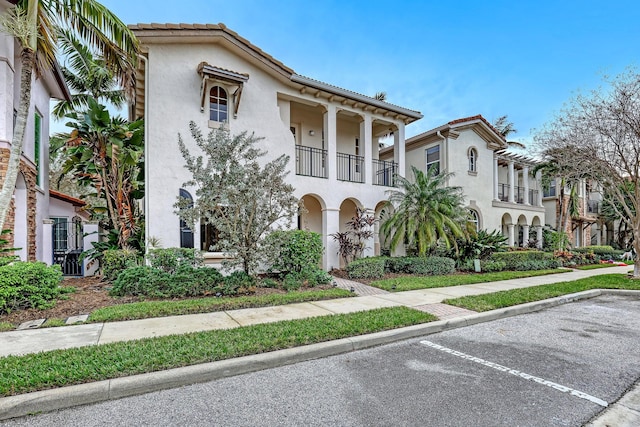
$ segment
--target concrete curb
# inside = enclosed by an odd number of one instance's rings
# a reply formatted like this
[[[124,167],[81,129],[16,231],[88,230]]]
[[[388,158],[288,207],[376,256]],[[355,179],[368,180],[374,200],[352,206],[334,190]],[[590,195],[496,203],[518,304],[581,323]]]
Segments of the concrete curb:
[[[611,405],[595,418],[584,426],[588,427],[606,427],[610,426],[623,427],[636,427],[640,425],[640,383],[636,383],[631,389],[616,402]]]
[[[640,296],[640,291],[608,290],[590,290],[544,300],[467,316],[370,334],[243,357],[108,380],[28,393],[9,397],[0,398],[0,421],[41,412],[45,412],[131,396],[234,376],[257,371],[368,348],[458,328],[542,310],[563,304],[608,294],[623,296]]]

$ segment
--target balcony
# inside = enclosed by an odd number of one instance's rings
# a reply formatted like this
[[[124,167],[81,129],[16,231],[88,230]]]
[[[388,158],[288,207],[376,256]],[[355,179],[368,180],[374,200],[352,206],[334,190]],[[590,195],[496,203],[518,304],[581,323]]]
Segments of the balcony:
[[[327,178],[327,170],[326,166],[327,150],[320,149],[301,145],[296,145],[296,174],[299,175],[324,178]]]
[[[337,180],[361,183],[365,183],[364,168],[364,157],[360,156],[342,153],[337,153]]]
[[[395,176],[398,172],[398,167],[397,163],[389,161],[379,160],[374,159],[372,162],[373,168],[373,185],[387,186],[391,187],[395,186]]]
[[[599,214],[601,209],[600,204],[600,202],[595,200],[588,200],[587,203],[587,212],[590,213],[595,214]]]
[[[529,189],[529,204],[534,205],[534,206],[538,204],[538,190]]]
[[[534,189],[530,189],[526,199],[525,198],[525,187],[517,186],[514,189],[514,195],[515,203],[520,204],[525,204],[525,200],[529,204],[533,206],[538,206],[538,190]],[[505,202],[509,202],[509,184],[499,183],[498,186],[498,200]]]

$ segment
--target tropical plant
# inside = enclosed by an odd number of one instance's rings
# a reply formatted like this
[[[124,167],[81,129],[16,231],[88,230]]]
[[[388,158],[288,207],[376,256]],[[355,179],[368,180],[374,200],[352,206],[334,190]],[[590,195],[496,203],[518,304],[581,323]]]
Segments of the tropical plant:
[[[439,242],[447,248],[457,248],[456,238],[467,238],[469,231],[467,216],[467,212],[463,207],[464,198],[461,187],[449,186],[445,185],[451,174],[437,174],[434,167],[425,173],[412,166],[413,182],[401,176],[397,177],[399,190],[389,190],[387,206],[390,213],[381,223],[380,232],[384,242],[389,244],[391,250],[395,250],[399,245],[405,243],[416,248],[418,256],[423,256]]]
[[[334,233],[330,235],[334,240],[338,242],[338,253],[342,258],[346,265],[355,260],[362,257],[363,253],[367,249],[366,242],[374,236],[372,228],[376,220],[374,216],[366,214],[366,208],[356,207],[355,213],[351,220],[346,222],[347,231]]]
[[[178,144],[185,162],[185,167],[193,177],[183,185],[196,188],[196,202],[179,197],[175,205],[177,214],[194,229],[196,223],[202,223],[212,226],[218,233],[217,249],[228,254],[231,259],[225,262],[225,267],[240,266],[248,274],[254,271],[266,257],[268,246],[263,244],[264,238],[273,230],[286,227],[298,211],[298,200],[293,194],[294,188],[286,182],[288,158],[285,154],[261,166],[259,159],[267,153],[255,147],[261,139],[245,132],[232,136],[228,130],[215,129],[205,138],[194,122],[190,122],[191,135],[203,155],[192,155],[179,135]]]
[[[119,117],[111,117],[105,106],[98,104],[94,98],[88,98],[89,108],[85,113],[72,113],[67,116],[73,120],[66,125],[73,129],[67,140],[67,158],[62,173],[71,173],[80,185],[88,186],[96,190],[94,195],[106,201],[107,228],[116,230],[118,247],[122,249],[130,246],[130,241],[140,229],[142,220],[138,202],[144,195],[143,159],[144,145],[142,119],[131,123]]]
[[[3,15],[0,24],[3,30],[15,38],[20,44],[21,71],[20,78],[20,93],[18,107],[16,113],[14,133],[11,145],[8,164],[0,194],[0,230],[4,224],[16,183],[24,140],[31,99],[32,78],[34,69],[40,74],[53,68],[57,51],[56,40],[60,28],[67,28],[73,31],[104,59],[106,67],[113,72],[116,79],[124,88],[131,88],[135,77],[135,65],[139,48],[134,35],[120,19],[96,0],[17,0],[11,2],[17,4]]]

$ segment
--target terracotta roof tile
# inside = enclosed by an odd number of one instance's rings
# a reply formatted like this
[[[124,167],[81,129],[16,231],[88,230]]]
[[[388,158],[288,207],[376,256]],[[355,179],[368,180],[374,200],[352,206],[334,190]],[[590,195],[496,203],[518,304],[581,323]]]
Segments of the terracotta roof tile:
[[[50,189],[49,191],[49,195],[59,200],[61,200],[70,203],[75,206],[85,206],[86,202],[82,200],[66,194]]]

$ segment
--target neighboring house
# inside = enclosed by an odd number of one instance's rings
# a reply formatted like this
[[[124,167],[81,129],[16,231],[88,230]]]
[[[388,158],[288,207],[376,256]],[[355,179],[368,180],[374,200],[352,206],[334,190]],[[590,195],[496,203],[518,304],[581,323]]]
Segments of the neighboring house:
[[[207,251],[215,244],[216,232],[203,223],[191,231],[173,211],[178,196],[195,197],[195,189],[182,187],[191,177],[185,167],[177,142],[180,133],[191,153],[198,149],[190,135],[188,124],[193,120],[205,134],[211,129],[226,127],[233,135],[247,130],[264,139],[261,148],[268,151],[267,160],[285,154],[290,156],[290,181],[297,197],[303,200],[307,211],[298,218],[297,227],[321,233],[325,249],[323,267],[327,269],[340,266],[337,244],[330,235],[345,230],[345,224],[354,215],[356,206],[366,208],[370,213],[379,212],[386,199],[385,191],[392,185],[394,172],[405,170],[405,125],[423,117],[420,113],[300,75],[223,25],[153,24],[137,24],[130,27],[140,42],[143,53],[137,77],[135,102],[131,109],[131,118],[145,117],[146,237],[158,240],[163,247],[195,247]],[[382,160],[379,156],[379,139],[393,132],[395,155]],[[371,240],[366,254],[371,255],[379,250],[378,242]],[[207,252],[204,257],[212,264],[222,254]]]
[[[405,176],[410,177],[412,165],[425,172],[428,168],[434,168],[443,173],[454,173],[448,181],[448,185],[461,187],[464,193],[471,219],[476,225],[476,229],[499,230],[508,238],[509,246],[542,245],[542,228],[545,223],[545,210],[542,204],[542,198],[540,178],[530,175],[536,161],[525,156],[508,152],[506,140],[491,124],[480,115],[471,117],[458,119],[408,139],[406,143],[406,165]],[[381,150],[380,159],[390,159],[395,153],[395,147],[389,147]]]
[[[31,102],[20,168],[12,204],[3,228],[13,230],[9,238],[11,246],[19,248],[16,254],[23,260],[41,260],[50,264],[53,260],[52,231],[49,216],[50,198],[48,176],[50,99],[69,99],[70,95],[58,66],[41,74],[33,72]],[[0,130],[0,185],[6,172],[14,129],[17,106],[19,101],[21,64],[19,43],[7,34],[0,33]],[[0,14],[4,13],[11,5],[7,2],[0,0]]]
[[[51,244],[46,246],[51,248],[50,257],[53,263],[60,265],[64,275],[73,276],[93,275],[97,269],[97,263],[90,263],[87,259],[80,256],[84,250],[92,248],[92,243],[98,241],[98,224],[89,222],[89,215],[83,208],[87,205],[83,200],[49,189],[49,220],[44,222],[50,225],[51,231]]]
[[[601,214],[603,197],[601,188],[597,182],[590,180],[582,179],[576,185],[575,196],[577,200],[577,215],[572,217],[569,211],[571,188],[567,185],[564,190],[564,203],[562,204],[563,214],[566,218],[565,232],[567,234],[572,247],[577,247],[593,245],[620,245],[624,247],[628,241],[620,230],[620,221],[611,222]],[[544,190],[543,202],[546,212],[547,224],[557,230],[561,229],[560,218],[561,179],[553,179]]]

